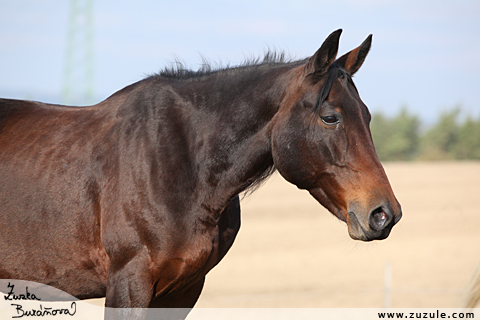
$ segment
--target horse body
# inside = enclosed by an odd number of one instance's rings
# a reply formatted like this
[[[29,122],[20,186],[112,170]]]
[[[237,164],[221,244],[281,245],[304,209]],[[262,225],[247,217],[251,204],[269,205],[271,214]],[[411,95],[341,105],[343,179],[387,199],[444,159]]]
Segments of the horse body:
[[[86,151],[95,147],[87,141],[92,137],[93,132],[81,132],[82,141],[79,141],[78,131],[93,123],[93,117],[83,115],[92,113],[86,109],[71,109],[31,102],[25,102],[10,100],[1,100],[0,167],[0,198],[2,258],[0,269],[0,275],[5,279],[25,279],[49,284],[61,288],[67,288],[73,282],[81,284],[69,293],[82,297],[91,294],[100,296],[103,290],[99,284],[106,275],[105,255],[101,244],[99,228],[98,203],[93,197],[95,190],[95,163],[90,160]]]
[[[84,108],[74,108],[11,100],[1,100],[3,115],[1,140],[2,206],[3,221],[2,247],[6,257],[0,270],[2,278],[20,278],[49,284],[80,298],[105,297],[107,285],[107,269],[116,274],[138,257],[156,265],[154,272],[163,275],[154,280],[148,279],[153,294],[162,295],[203,280],[203,275],[223,257],[232,243],[240,224],[238,194],[254,181],[254,177],[273,164],[267,148],[254,155],[248,153],[250,143],[265,144],[266,134],[258,134],[256,127],[263,127],[276,110],[255,114],[256,107],[239,111],[231,93],[220,96],[210,93],[188,97],[189,85],[209,86],[209,83],[172,81],[152,77],[114,95],[98,105]],[[251,117],[246,126],[233,128],[230,124],[240,117],[239,112]],[[238,140],[238,131],[255,133],[260,137]],[[24,242],[16,252],[10,252],[20,238]],[[233,143],[246,145],[237,150],[227,149]],[[6,270],[15,270],[18,265],[26,266],[16,273]],[[220,107],[215,109],[212,100],[217,100]],[[242,98],[238,97],[238,108],[242,107]],[[24,218],[12,225],[16,217]],[[184,272],[196,276],[179,276]],[[216,76],[213,82],[222,82]],[[232,166],[236,161],[241,168]]]
[[[192,307],[200,294],[206,273],[224,257],[234,240],[240,226],[240,210],[238,194],[265,178],[275,167],[287,180],[308,191],[323,205],[347,224],[351,238],[365,240],[384,239],[401,216],[400,208],[375,153],[368,128],[369,113],[359,98],[350,76],[358,70],[370,46],[369,41],[334,62],[340,31],[330,36],[311,60],[288,63],[272,63],[203,73],[181,79],[181,75],[158,75],[149,77],[118,92],[99,104],[91,107],[75,108],[12,100],[0,100],[0,225],[3,231],[0,235],[0,278],[29,280],[49,284],[80,298],[106,297],[106,307]],[[326,86],[328,90],[322,99],[317,98]]]

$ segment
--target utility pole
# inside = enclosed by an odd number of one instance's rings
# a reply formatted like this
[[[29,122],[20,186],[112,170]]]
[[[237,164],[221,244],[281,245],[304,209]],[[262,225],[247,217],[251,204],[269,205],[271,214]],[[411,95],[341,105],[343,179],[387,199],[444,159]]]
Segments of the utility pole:
[[[67,43],[63,92],[63,103],[69,105],[86,105],[94,103],[93,74],[94,70],[93,63],[93,0],[70,0],[70,11],[68,25]]]

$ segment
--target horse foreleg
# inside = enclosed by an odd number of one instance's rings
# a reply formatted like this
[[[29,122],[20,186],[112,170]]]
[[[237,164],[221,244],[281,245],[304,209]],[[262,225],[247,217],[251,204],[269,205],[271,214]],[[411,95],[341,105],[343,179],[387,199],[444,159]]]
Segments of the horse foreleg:
[[[180,292],[161,297],[157,297],[151,300],[149,307],[148,315],[148,319],[159,319],[178,320],[185,319],[197,301],[203,288],[205,280],[205,276],[188,288]]]
[[[144,319],[146,315],[146,309],[150,304],[153,294],[153,284],[152,277],[149,271],[149,258],[147,252],[140,252],[123,265],[112,263],[108,271],[106,296],[105,305],[105,319],[111,320],[116,319]]]
[[[149,308],[192,308],[197,301],[203,288],[205,280],[205,277],[204,277],[198,281],[191,286],[179,292],[173,293],[169,295],[155,298],[150,302]]]

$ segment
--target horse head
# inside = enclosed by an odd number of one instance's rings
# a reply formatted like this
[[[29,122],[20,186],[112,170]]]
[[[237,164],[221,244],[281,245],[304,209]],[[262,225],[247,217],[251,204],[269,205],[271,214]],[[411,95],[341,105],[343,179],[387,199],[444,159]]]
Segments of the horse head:
[[[301,66],[295,69],[298,78],[295,89],[285,97],[275,118],[271,136],[272,152],[275,166],[284,178],[298,187],[309,191],[312,196],[337,217],[347,223],[350,236],[354,239],[366,241],[386,238],[394,224],[400,220],[402,214],[400,205],[395,197],[384,170],[377,156],[369,127],[371,116],[366,106],[362,101],[352,79],[365,60],[371,45],[371,35],[357,48],[336,59],[341,30],[337,30],[328,37],[317,52]]]

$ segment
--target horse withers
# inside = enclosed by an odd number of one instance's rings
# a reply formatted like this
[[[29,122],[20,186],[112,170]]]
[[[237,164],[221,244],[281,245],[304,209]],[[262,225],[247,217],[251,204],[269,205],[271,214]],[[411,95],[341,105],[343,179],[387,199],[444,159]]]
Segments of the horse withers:
[[[201,293],[206,273],[223,258],[232,244],[240,227],[240,206],[238,194],[256,185],[276,170],[287,180],[301,189],[308,190],[315,199],[346,224],[351,238],[366,241],[386,238],[401,216],[401,210],[375,152],[369,128],[370,115],[351,78],[362,65],[371,45],[371,35],[357,48],[336,59],[341,29],[332,33],[312,57],[303,61],[285,62],[270,53],[263,62],[216,70],[166,70],[122,89],[97,105],[77,108],[26,101],[2,99],[0,105],[0,278],[33,281],[53,286],[81,299],[106,296],[106,306],[115,308],[192,307]]]

